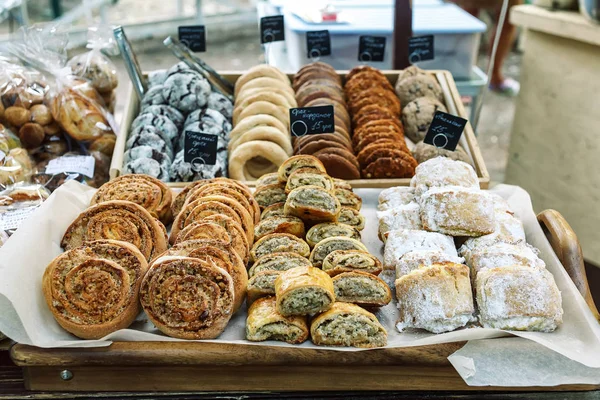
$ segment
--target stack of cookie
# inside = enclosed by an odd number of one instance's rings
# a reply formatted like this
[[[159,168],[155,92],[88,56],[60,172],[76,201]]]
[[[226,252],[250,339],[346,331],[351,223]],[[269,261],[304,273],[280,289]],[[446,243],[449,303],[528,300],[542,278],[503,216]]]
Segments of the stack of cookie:
[[[294,143],[294,153],[314,155],[325,165],[328,174],[333,177],[347,180],[360,178],[359,164],[353,152],[351,138],[351,122],[347,107],[341,79],[334,69],[327,64],[320,62],[314,62],[301,68],[294,77],[293,86],[296,93],[296,98],[299,107],[307,107],[333,105],[335,117],[335,131],[331,133],[304,136],[296,139]]]
[[[438,148],[423,142],[436,111],[448,112],[444,104],[442,89],[434,77],[416,66],[411,66],[400,72],[395,87],[396,92],[402,103],[402,120],[406,137],[416,144],[412,151],[414,157],[420,163],[436,157],[441,156],[470,163],[470,158],[463,149],[459,146],[453,151]]]
[[[227,152],[228,136],[231,129],[232,103],[220,93],[212,92],[209,82],[199,73],[191,69],[184,63],[180,63],[165,71],[152,74],[149,79],[149,88],[141,102],[139,116],[133,121],[126,145],[123,173],[144,173],[166,182],[181,182],[218,177],[227,175]],[[217,155],[215,165],[192,164],[184,161],[185,131],[202,132],[218,136]]]
[[[346,77],[345,91],[352,116],[352,120],[354,128],[353,143],[363,178],[405,178],[413,176],[417,163],[412,156],[405,142],[402,124],[399,118],[400,112],[400,104],[388,79],[378,70],[369,66],[360,66],[351,70]]]
[[[287,76],[276,68],[263,64],[252,68],[238,79],[235,86],[235,106],[233,112],[233,120],[234,128],[231,132],[229,139],[229,176],[240,181],[252,181],[267,173],[274,172],[293,152],[289,130],[289,109],[297,106],[293,91]]]

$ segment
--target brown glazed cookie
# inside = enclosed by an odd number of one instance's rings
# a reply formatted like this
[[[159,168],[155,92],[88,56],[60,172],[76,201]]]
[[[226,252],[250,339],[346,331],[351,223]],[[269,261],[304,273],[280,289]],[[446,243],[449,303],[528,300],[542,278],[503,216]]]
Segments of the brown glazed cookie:
[[[368,105],[373,104],[379,105],[390,110],[395,115],[399,115],[401,110],[399,101],[393,92],[388,91],[381,89],[371,89],[361,97],[357,97],[356,100],[351,100],[349,103],[352,114],[358,113],[360,109]]]
[[[397,158],[403,160],[414,168],[416,168],[417,163],[410,153],[400,149],[381,147],[383,148],[374,149],[369,153],[365,159],[364,164],[360,164],[366,166],[367,166],[376,160],[380,158]]]
[[[352,80],[346,82],[346,84],[344,88],[348,97],[351,97],[352,93],[367,90],[374,87],[379,87],[390,90],[393,90],[392,86],[386,78],[382,78],[378,76],[373,74],[369,75],[364,73],[356,75]]]
[[[369,163],[367,160],[374,151],[381,149],[395,149],[400,150],[410,155],[410,153],[405,143],[400,141],[394,141],[396,142],[372,143],[364,147],[356,156],[359,164],[365,166]]]
[[[309,143],[316,140],[329,140],[337,142],[343,145],[349,149],[347,150],[352,150],[352,146],[350,141],[340,134],[334,133],[328,133],[325,134],[306,135],[296,139],[294,146],[295,150],[299,150],[304,146]]]
[[[351,70],[348,73],[345,77],[346,81],[350,80],[355,76],[361,73],[368,71],[376,74],[385,77],[379,70],[371,66],[367,65],[361,65],[356,67],[355,67]]]
[[[380,120],[370,121],[362,125],[359,129],[366,129],[372,127],[386,126],[397,130],[401,133],[403,134],[404,132],[403,125],[396,120],[392,119],[382,119]]]
[[[340,148],[327,148],[318,151],[313,154],[316,158],[317,157],[322,154],[335,154],[345,158],[353,164],[359,171],[360,165],[355,155],[347,150]]]
[[[347,129],[340,125],[336,125],[335,128],[335,133],[339,134],[343,136],[350,142],[352,142],[351,137]]]
[[[296,99],[299,107],[304,107],[304,105],[311,101],[315,99],[322,98],[329,98],[337,101],[341,103],[345,102],[344,95],[342,91],[328,86],[316,85],[304,85],[296,94]]]
[[[329,78],[320,78],[304,82],[298,89],[296,93],[303,91],[307,87],[316,86],[321,87],[325,87],[330,88],[337,91],[343,92],[343,90],[337,82]],[[344,97],[345,99],[345,92]]]
[[[346,131],[347,132],[351,132],[351,125],[349,125],[344,121],[336,115],[334,115],[334,123],[335,127],[340,127]]]
[[[365,137],[372,134],[377,133],[390,133],[398,135],[400,137],[404,138],[404,133],[393,126],[387,125],[389,126],[377,126],[365,127],[363,126],[356,130],[352,141],[355,146]]]
[[[305,104],[305,107],[319,106],[332,105],[334,106],[334,112],[335,116],[339,117],[348,127],[351,126],[351,120],[345,104],[338,101],[327,98],[318,98],[320,99],[315,99]]]
[[[329,152],[323,153],[315,156],[325,165],[328,174],[332,177],[345,180],[360,179],[360,170],[351,162],[345,157]]]
[[[389,158],[380,158],[371,163],[361,171],[364,178],[408,178],[414,176],[414,168],[404,160],[400,158]]]
[[[299,154],[311,155],[320,150],[325,148],[334,147],[348,149],[346,146],[337,142],[329,140],[314,140],[301,147],[298,151],[298,155]]]
[[[369,105],[362,107],[359,112],[353,115],[353,122],[355,127],[359,127],[367,123],[367,122],[382,119],[389,119],[393,120],[399,124],[401,123],[398,116],[392,113],[389,109],[382,107],[379,105]]]
[[[387,132],[389,133],[375,133],[364,136],[355,147],[355,152],[358,153],[368,145],[378,140],[385,139],[390,139],[399,142],[404,140],[404,138],[395,133]]]
[[[341,80],[338,75],[329,71],[325,70],[310,70],[300,75],[295,78],[292,87],[296,91],[302,87],[306,83],[314,80],[321,79],[328,79],[342,90]]]

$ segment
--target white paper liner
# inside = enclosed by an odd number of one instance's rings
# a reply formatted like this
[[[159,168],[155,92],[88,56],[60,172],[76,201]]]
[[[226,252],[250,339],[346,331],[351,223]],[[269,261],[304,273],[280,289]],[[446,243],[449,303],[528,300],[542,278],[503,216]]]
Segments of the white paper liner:
[[[513,338],[471,342],[452,356],[451,360],[467,383],[474,385],[501,385],[510,386],[555,385],[569,383],[600,383],[600,370],[586,367],[600,368],[600,328],[575,286],[553,252],[538,223],[526,191],[514,186],[500,185],[491,190],[506,199],[524,224],[528,242],[540,250],[540,256],[554,276],[563,298],[564,324],[554,333],[510,332],[528,340]],[[150,324],[142,312],[132,327],[112,333],[101,340],[80,340],[65,331],[57,324],[48,308],[42,295],[41,280],[44,270],[54,257],[61,253],[60,241],[69,224],[86,208],[95,190],[72,180],[61,187],[32,215],[0,250],[0,330],[17,342],[42,347],[94,347],[107,346],[113,341],[179,341],[163,335]],[[404,347],[430,345],[450,342],[497,338],[510,334],[499,330],[474,327],[438,335],[425,332],[398,333],[394,326],[398,313],[395,302],[377,312],[378,319],[388,330],[388,347]],[[377,236],[376,205],[380,189],[355,189],[356,193],[363,198],[363,213],[367,222],[361,238],[371,252],[381,258],[382,245]],[[288,344],[272,341],[259,343],[249,342],[244,339],[245,329],[246,307],[242,306],[219,339],[209,342],[236,343],[249,345],[292,346]],[[517,358],[528,361],[526,368],[534,368],[543,365],[539,372],[515,373],[517,348],[526,349],[527,356]],[[369,351],[352,348],[314,346],[311,341],[294,347],[328,349],[335,351]]]

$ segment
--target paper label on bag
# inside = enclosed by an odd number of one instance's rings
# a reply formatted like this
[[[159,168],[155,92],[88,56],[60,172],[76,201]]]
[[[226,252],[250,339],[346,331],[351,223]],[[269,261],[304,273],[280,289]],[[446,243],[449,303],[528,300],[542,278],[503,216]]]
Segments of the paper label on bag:
[[[91,178],[94,176],[95,160],[92,156],[63,156],[49,161],[45,173],[50,175],[64,173],[77,173],[85,176]]]
[[[5,231],[17,229],[21,224],[40,206],[33,206],[29,207],[13,210],[0,214],[0,231]]]

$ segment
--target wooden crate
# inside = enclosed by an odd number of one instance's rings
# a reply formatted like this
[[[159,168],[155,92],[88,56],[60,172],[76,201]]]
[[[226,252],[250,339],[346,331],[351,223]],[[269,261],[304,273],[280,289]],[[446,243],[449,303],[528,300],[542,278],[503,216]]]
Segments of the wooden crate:
[[[599,385],[565,385],[553,387],[472,387],[467,385],[450,364],[447,357],[463,346],[462,342],[417,347],[340,352],[320,349],[196,342],[117,342],[105,348],[75,348],[45,349],[16,344],[11,349],[11,357],[15,363],[23,368],[26,387],[31,390],[58,391],[305,391],[386,390],[459,391],[560,391],[599,390]],[[598,315],[589,292],[581,251],[576,236],[559,212],[548,210],[541,213],[538,218],[556,254],[594,312]]]
[[[125,145],[131,124],[138,114],[139,110],[139,102],[130,83],[127,102],[121,126],[121,134],[118,138],[111,163],[110,174],[111,180],[121,174]],[[449,113],[468,119],[467,115],[452,76],[448,71],[438,70],[427,71],[436,78],[442,88],[445,100]],[[479,178],[481,188],[488,188],[490,179],[473,130],[469,122],[459,142],[470,157]],[[411,178],[401,179],[361,179],[349,181],[352,186],[358,188],[384,188],[396,186],[408,186]],[[224,77],[233,83],[241,76],[242,72],[220,72]],[[394,86],[397,79],[399,71],[382,71]],[[186,187],[188,183],[180,182],[174,182],[167,185],[176,188]],[[343,78],[348,71],[338,71]],[[292,79],[293,75],[288,75]],[[252,182],[247,183],[252,186]]]

